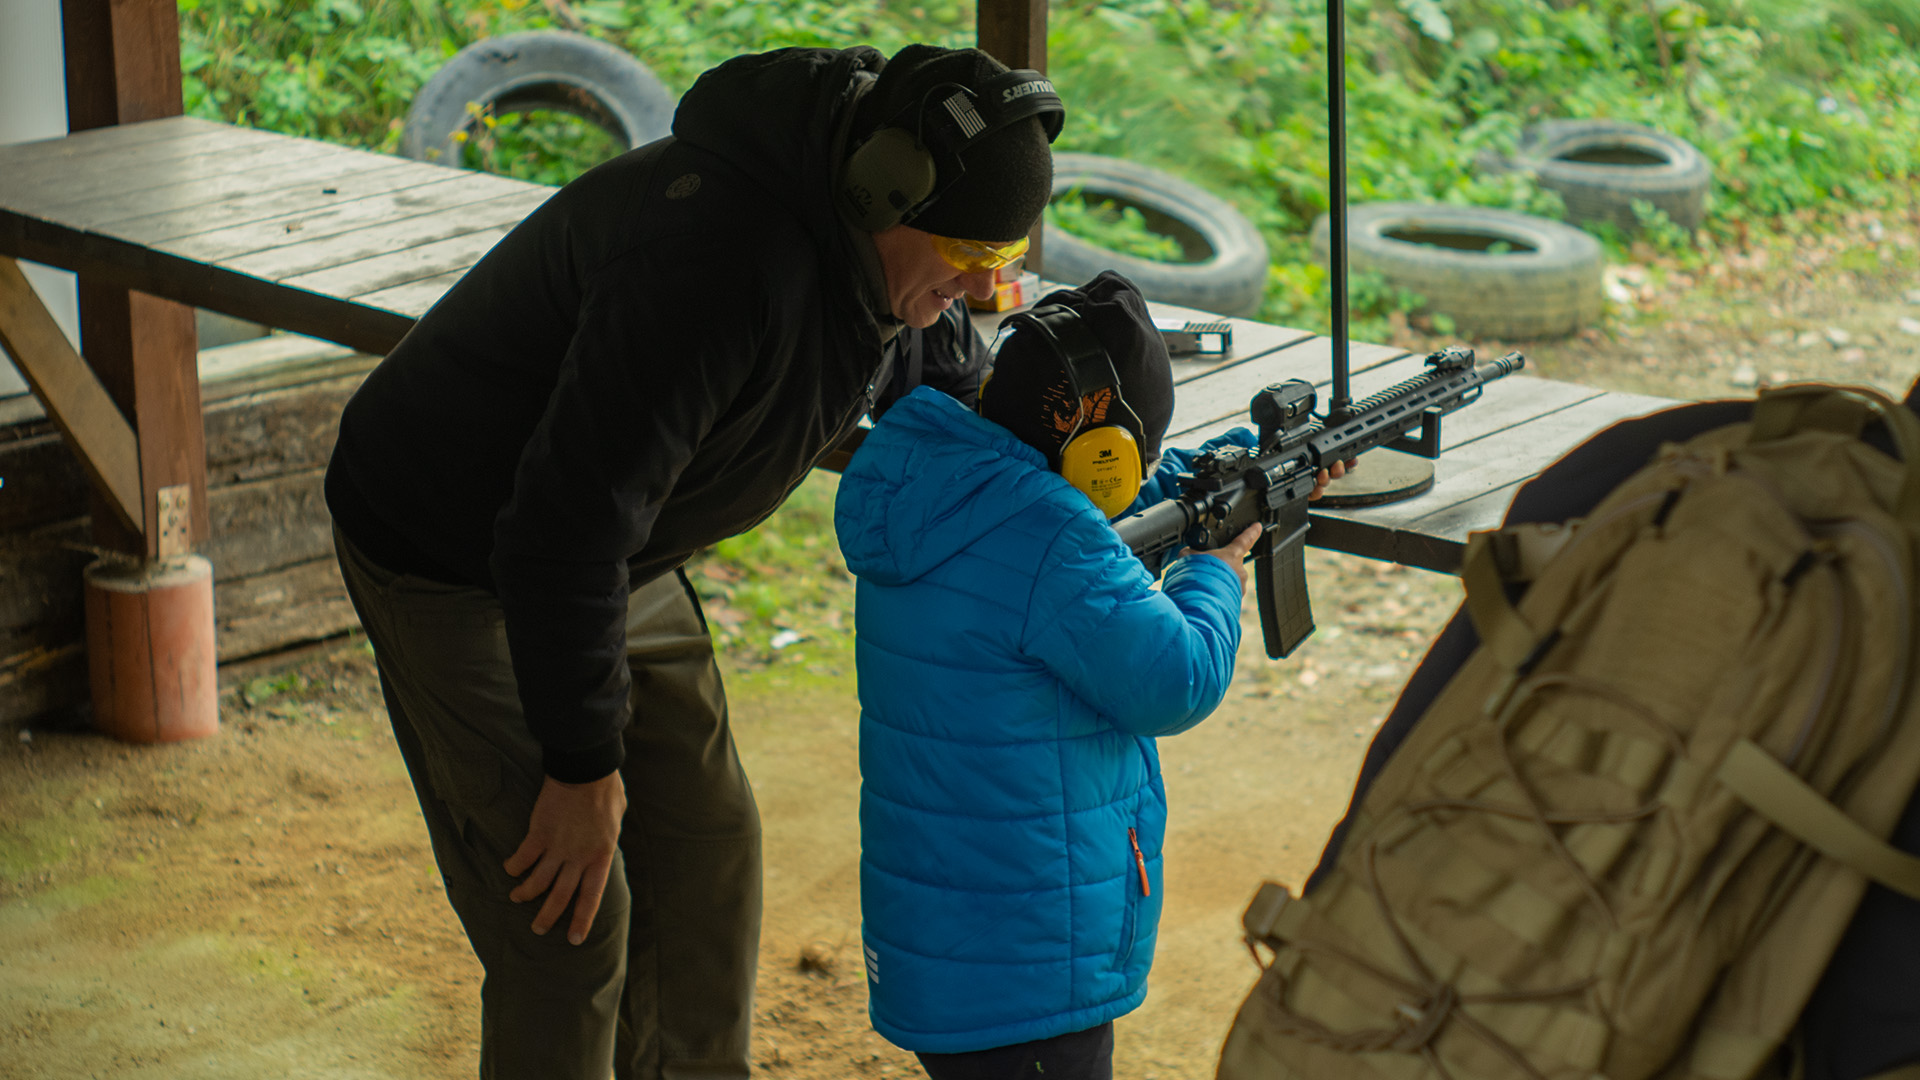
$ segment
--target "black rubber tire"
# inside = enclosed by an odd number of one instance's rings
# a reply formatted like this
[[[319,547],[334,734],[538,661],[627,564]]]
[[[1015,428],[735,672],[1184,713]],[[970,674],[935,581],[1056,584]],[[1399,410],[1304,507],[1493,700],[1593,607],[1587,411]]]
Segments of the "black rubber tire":
[[[1377,272],[1392,285],[1422,295],[1428,312],[1444,313],[1453,319],[1458,332],[1468,337],[1519,340],[1566,336],[1595,321],[1601,315],[1603,252],[1596,238],[1570,225],[1540,217],[1481,207],[1381,202],[1349,208],[1349,270]],[[1520,250],[1497,254],[1396,237],[1424,233],[1473,243],[1503,241]],[[1329,257],[1330,227],[1323,214],[1310,233],[1313,251],[1324,263]]]
[[[468,103],[491,107],[496,115],[542,110],[565,112],[594,124],[632,148],[668,135],[677,99],[643,63],[616,47],[583,35],[561,31],[531,31],[484,39],[459,50],[420,90],[409,109],[400,146],[403,156],[459,167],[463,161],[456,135],[473,125]]]
[[[1667,213],[1673,222],[1690,233],[1703,223],[1712,170],[1705,156],[1689,142],[1656,129],[1612,120],[1553,120],[1526,128],[1514,156],[1482,155],[1481,169],[1492,174],[1515,171],[1532,171],[1541,187],[1558,192],[1566,204],[1567,220],[1581,226],[1609,222],[1629,236],[1639,231],[1640,224],[1631,204],[1640,199]]]
[[[1257,229],[1231,205],[1193,184],[1159,170],[1125,160],[1101,155],[1062,152],[1053,155],[1053,196],[1076,190],[1140,209],[1153,229],[1176,237],[1192,262],[1164,263],[1106,250],[1058,228],[1047,227],[1043,233],[1041,274],[1049,280],[1076,283],[1089,280],[1110,268],[1132,281],[1146,298],[1227,315],[1250,316],[1258,311],[1268,276],[1268,250]]]

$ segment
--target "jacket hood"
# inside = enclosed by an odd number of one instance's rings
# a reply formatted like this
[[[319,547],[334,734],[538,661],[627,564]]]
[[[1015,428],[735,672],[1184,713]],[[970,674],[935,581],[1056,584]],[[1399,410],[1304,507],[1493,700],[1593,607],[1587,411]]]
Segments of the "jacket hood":
[[[849,571],[878,584],[892,586],[917,580],[1006,521],[1067,484],[1047,467],[1044,456],[998,425],[977,416],[953,398],[922,386],[894,405],[855,454],[842,477],[836,501],[835,526]]]
[[[886,63],[882,53],[868,45],[841,50],[797,47],[735,57],[703,73],[682,97],[673,121],[673,136],[723,158],[764,189],[772,199],[804,223],[824,250],[844,250],[849,243],[832,194],[854,108],[862,86],[872,82],[860,73],[875,73]]]

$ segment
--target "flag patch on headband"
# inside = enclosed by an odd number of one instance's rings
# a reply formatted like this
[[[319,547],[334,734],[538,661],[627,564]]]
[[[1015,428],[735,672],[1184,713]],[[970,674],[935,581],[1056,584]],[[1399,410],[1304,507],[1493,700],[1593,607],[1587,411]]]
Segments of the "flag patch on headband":
[[[944,106],[959,126],[965,138],[972,139],[985,129],[986,124],[973,105],[971,95],[963,91],[956,93],[945,100]]]

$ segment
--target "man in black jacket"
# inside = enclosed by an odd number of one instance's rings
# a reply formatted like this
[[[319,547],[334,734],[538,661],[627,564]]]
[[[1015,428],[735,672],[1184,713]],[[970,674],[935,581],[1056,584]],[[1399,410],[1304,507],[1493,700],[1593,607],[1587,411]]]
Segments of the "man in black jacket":
[[[343,574],[376,653],[396,738],[413,778],[451,901],[484,966],[482,1075],[509,1077],[721,1077],[746,1076],[760,905],[758,814],[733,748],[711,642],[680,565],[698,548],[753,527],[894,387],[896,355],[921,378],[970,401],[986,357],[964,314],[964,295],[988,295],[992,269],[1016,257],[1051,193],[1050,143],[1065,112],[1050,84],[1033,72],[1011,72],[979,51],[910,46],[888,62],[872,49],[791,49],[737,58],[703,75],[681,100],[671,137],[601,165],[555,194],[461,280],[371,375],[346,408],[326,487]]]

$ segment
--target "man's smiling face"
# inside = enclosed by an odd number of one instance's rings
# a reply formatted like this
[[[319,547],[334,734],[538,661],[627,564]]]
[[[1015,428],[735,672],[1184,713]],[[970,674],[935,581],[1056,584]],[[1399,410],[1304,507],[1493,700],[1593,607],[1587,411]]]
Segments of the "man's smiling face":
[[[965,274],[948,263],[933,244],[931,234],[907,225],[895,225],[874,234],[872,238],[881,260],[887,284],[888,298],[893,315],[909,326],[920,328],[931,326],[950,305],[968,294],[981,299],[992,297],[993,271]]]

